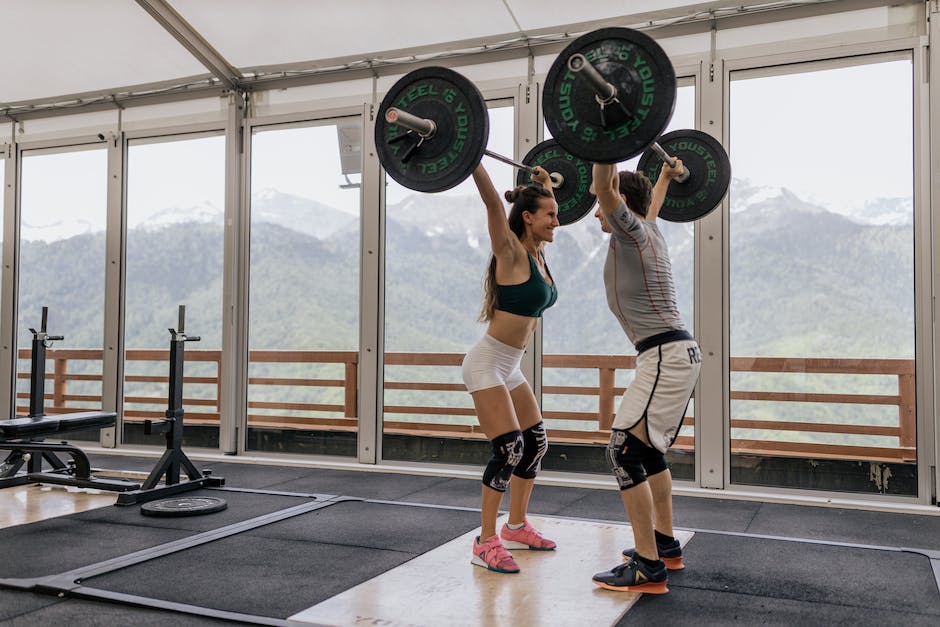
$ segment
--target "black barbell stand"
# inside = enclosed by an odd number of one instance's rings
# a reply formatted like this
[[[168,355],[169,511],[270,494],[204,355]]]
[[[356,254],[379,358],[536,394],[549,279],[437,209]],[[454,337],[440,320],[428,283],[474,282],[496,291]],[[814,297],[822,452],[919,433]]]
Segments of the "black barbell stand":
[[[45,416],[44,407],[44,402],[46,359],[46,349],[51,347],[53,341],[59,341],[64,340],[64,336],[53,336],[47,334],[48,307],[43,305],[42,309],[40,331],[28,328],[32,335],[29,408],[29,417],[38,418]],[[42,451],[28,457],[27,465],[28,473],[32,474],[41,473],[43,460],[48,461],[56,472],[67,471],[67,466],[51,451]],[[42,442],[45,438],[37,438],[36,441]]]
[[[45,415],[44,406],[45,373],[46,359],[46,349],[51,347],[53,341],[59,341],[64,340],[64,336],[53,336],[47,334],[48,307],[43,305],[42,310],[40,332],[30,327],[29,330],[33,336],[32,343],[30,385],[30,400],[29,417],[40,417]]]
[[[168,405],[164,420],[153,421],[147,420],[144,425],[145,434],[165,434],[166,450],[139,490],[123,493],[118,496],[117,505],[128,505],[145,502],[204,487],[220,487],[224,485],[224,478],[210,475],[210,471],[200,472],[182,449],[182,439],[184,423],[183,394],[185,341],[200,341],[200,336],[187,336],[184,331],[185,325],[185,306],[179,305],[178,330],[169,328],[170,342]],[[188,481],[180,482],[181,470],[187,475]],[[157,487],[165,476],[164,486]]]

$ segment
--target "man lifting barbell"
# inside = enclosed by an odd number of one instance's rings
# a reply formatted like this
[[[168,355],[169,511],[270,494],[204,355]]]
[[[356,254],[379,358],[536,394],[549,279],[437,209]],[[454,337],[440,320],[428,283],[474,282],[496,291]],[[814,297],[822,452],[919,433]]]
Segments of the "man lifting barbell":
[[[667,568],[682,568],[682,551],[672,529],[671,476],[664,454],[677,436],[701,367],[700,348],[679,317],[668,249],[656,221],[670,182],[682,173],[682,160],[675,160],[675,168],[665,163],[654,188],[643,172],[617,171],[614,165],[594,164],[594,188],[599,204],[596,215],[604,232],[612,234],[603,273],[608,305],[637,351],[635,376],[624,395],[613,423],[606,457],[620,488],[621,497],[633,531],[636,548],[623,551],[627,561],[592,577],[596,584],[607,589],[657,593],[666,593]]]
[[[701,350],[679,316],[668,248],[656,223],[657,217],[684,222],[702,217],[718,206],[730,183],[730,169],[725,151],[712,137],[698,131],[677,131],[660,137],[665,147],[656,142],[671,116],[675,93],[675,79],[671,64],[662,49],[648,36],[628,29],[612,28],[591,32],[570,43],[554,62],[546,80],[543,108],[547,124],[562,147],[593,163],[593,189],[600,205],[595,215],[611,238],[603,274],[609,307],[638,351],[634,378],[626,390],[613,422],[607,454],[635,540],[635,546],[623,552],[626,561],[593,577],[594,583],[602,588],[662,594],[667,592],[667,569],[683,568],[682,551],[672,527],[672,481],[665,454],[677,437],[701,368]],[[615,164],[645,150],[638,172],[617,172]]]

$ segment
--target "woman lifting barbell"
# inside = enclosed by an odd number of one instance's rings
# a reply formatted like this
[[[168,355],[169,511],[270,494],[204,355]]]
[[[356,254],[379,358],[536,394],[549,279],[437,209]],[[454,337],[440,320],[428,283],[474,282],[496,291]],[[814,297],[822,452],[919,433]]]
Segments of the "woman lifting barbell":
[[[501,573],[517,573],[519,568],[508,549],[552,550],[557,545],[541,535],[525,518],[536,475],[548,444],[539,408],[532,390],[521,372],[520,362],[542,312],[556,302],[557,290],[542,253],[545,244],[554,240],[554,228],[558,226],[558,208],[553,195],[549,174],[543,168],[535,168],[532,177],[537,184],[521,185],[505,193],[505,198],[513,204],[507,218],[504,205],[482,163],[471,174],[486,208],[492,254],[484,280],[484,298],[480,320],[489,323],[485,335],[466,354],[462,367],[463,379],[471,395],[481,428],[492,444],[493,454],[483,473],[481,531],[473,542],[473,564]],[[496,535],[496,523],[500,505],[507,486],[510,492],[509,520]]]

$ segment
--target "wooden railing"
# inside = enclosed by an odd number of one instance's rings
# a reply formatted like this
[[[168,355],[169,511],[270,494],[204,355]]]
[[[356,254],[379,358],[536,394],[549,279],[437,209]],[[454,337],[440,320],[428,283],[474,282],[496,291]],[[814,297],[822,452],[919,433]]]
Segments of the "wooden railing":
[[[735,358],[731,360],[731,373],[842,375],[893,380],[890,393],[857,393],[732,390],[732,453],[835,459],[906,462],[916,460],[916,421],[913,359]],[[357,406],[358,354],[350,351],[251,350],[251,369],[286,367],[295,370],[332,364],[336,374],[327,377],[289,376],[249,376],[248,427],[356,431],[359,411]],[[385,378],[384,432],[439,437],[484,438],[477,425],[470,398],[459,378],[462,353],[385,353],[385,367],[413,367],[428,375],[401,382],[396,375]],[[636,360],[631,356],[579,355],[544,355],[543,368],[593,372],[591,385],[543,385],[549,435],[553,440],[574,443],[605,443],[608,437],[617,399],[626,388],[616,385],[616,372],[633,370]],[[100,372],[69,372],[69,364],[84,364],[79,370],[88,370],[102,360],[102,351],[90,349],[48,349],[47,361],[52,363],[52,394],[46,394],[49,414],[101,407],[101,394],[71,394],[68,382],[101,382]],[[736,400],[804,405],[810,403],[844,406],[892,406],[890,424],[873,425],[852,421],[851,409],[839,421],[788,420],[737,418]],[[217,350],[190,349],[186,351],[187,371],[206,368],[211,372],[186,377],[186,421],[191,424],[219,424],[222,353]],[[124,420],[130,423],[163,416],[167,379],[166,372],[167,350],[126,350],[127,372],[138,372],[143,362],[152,362],[144,374],[126,374],[127,384],[151,384],[154,394],[126,394],[124,401]],[[597,410],[553,409],[553,396],[582,396],[596,399]],[[693,417],[688,415],[675,447],[694,450]],[[397,391],[407,391],[433,399],[421,404],[394,404],[387,401]],[[330,402],[307,402],[304,389],[318,392],[338,387]],[[838,443],[812,442],[813,434],[832,434],[843,440]],[[852,443],[867,436],[876,436],[880,445]],[[741,438],[736,435],[744,429],[758,432],[762,437]],[[28,360],[30,349],[19,350],[19,359]],[[17,399],[28,399],[28,393],[20,390]],[[16,376],[28,380],[28,372],[22,371]],[[263,400],[277,392],[277,400]],[[27,413],[25,404],[17,413]]]

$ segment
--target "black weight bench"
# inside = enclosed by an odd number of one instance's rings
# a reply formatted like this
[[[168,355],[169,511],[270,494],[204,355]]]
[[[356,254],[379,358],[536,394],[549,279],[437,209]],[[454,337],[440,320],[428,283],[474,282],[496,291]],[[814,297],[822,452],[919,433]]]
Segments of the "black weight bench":
[[[94,477],[87,455],[80,449],[65,442],[46,442],[45,438],[63,433],[115,427],[117,413],[97,411],[76,412],[50,416],[44,414],[46,350],[53,340],[65,339],[61,336],[51,336],[46,333],[47,308],[43,306],[41,331],[30,329],[33,335],[31,362],[30,393],[30,412],[28,416],[0,420],[0,450],[11,451],[0,464],[0,488],[39,482],[114,491],[131,491],[139,488],[141,483],[124,480]],[[70,463],[64,462],[57,454],[65,454],[71,457]],[[44,461],[51,467],[50,471],[43,471]]]
[[[44,438],[61,433],[112,427],[116,425],[116,414],[112,412],[94,412],[90,411],[52,416],[47,415],[19,417],[0,421],[0,450],[10,450],[9,454],[0,465],[0,488],[39,482],[116,491],[128,491],[137,489],[141,484],[129,481],[94,477],[87,455],[80,449],[65,442],[46,442]],[[62,462],[58,454],[66,454],[72,458],[70,463]],[[45,473],[42,469],[44,460],[53,468]],[[26,471],[20,472],[25,463]]]

